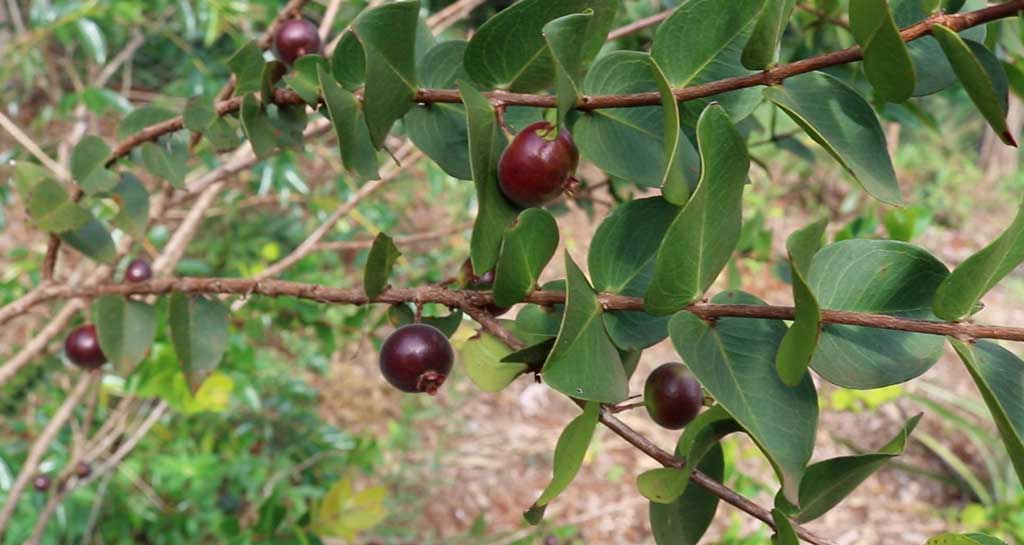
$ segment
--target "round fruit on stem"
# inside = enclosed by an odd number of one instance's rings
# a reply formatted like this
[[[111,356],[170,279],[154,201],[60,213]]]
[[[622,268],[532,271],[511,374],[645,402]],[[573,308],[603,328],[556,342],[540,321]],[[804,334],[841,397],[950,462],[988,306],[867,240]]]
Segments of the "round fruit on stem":
[[[38,475],[33,478],[32,483],[33,488],[38,491],[41,492],[47,491],[51,485],[51,478],[46,475]]]
[[[703,405],[703,392],[700,384],[682,363],[665,363],[656,368],[646,379],[644,390],[644,404],[650,417],[659,425],[668,429],[681,429],[696,417]]]
[[[499,185],[503,193],[510,201],[524,208],[542,205],[559,196],[563,191],[568,180],[577,168],[579,160],[579,153],[569,132],[563,128],[556,133],[556,128],[546,121],[531,124],[518,133],[503,153],[499,161],[498,169]]]
[[[84,479],[91,475],[91,467],[87,462],[81,461],[76,464],[75,469],[75,475],[80,479]]]
[[[124,281],[130,283],[135,283],[146,282],[152,278],[153,272],[150,263],[144,259],[136,258],[127,265],[124,275]]]
[[[303,18],[289,19],[281,25],[274,36],[274,50],[278,57],[284,62],[289,65],[293,64],[296,59],[305,55],[321,53],[321,42],[317,27],[311,22]]]
[[[77,366],[90,370],[100,368],[107,360],[101,349],[95,326],[91,324],[87,324],[78,327],[70,333],[65,342],[64,347],[65,353],[70,361]]]
[[[403,392],[414,393],[425,392],[433,396],[446,379],[453,365],[454,354],[448,339],[437,329],[429,325],[417,323],[403,326],[390,335],[383,344],[379,356],[379,367],[384,377],[389,383]]]

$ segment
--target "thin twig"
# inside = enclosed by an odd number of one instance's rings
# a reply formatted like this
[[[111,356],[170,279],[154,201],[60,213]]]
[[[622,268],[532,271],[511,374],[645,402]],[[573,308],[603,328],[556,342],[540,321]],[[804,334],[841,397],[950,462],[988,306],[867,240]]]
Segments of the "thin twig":
[[[57,161],[44,152],[40,146],[18,127],[16,123],[0,111],[0,127],[9,133],[17,142],[60,180],[65,182],[71,179],[70,173]]]
[[[61,405],[53,415],[31,447],[14,482],[6,494],[6,501],[0,511],[0,537],[4,534],[8,524],[16,509],[20,498],[36,472],[40,462],[50,444],[67,421],[92,382],[99,375],[95,373],[81,373],[78,378],[78,382]]]
[[[634,430],[606,410],[602,410],[600,418],[601,423],[629,443],[666,467],[685,468],[685,461],[677,458],[671,453],[661,448],[644,436]],[[775,525],[769,511],[696,469],[690,476],[690,481],[710,492],[724,501],[760,520],[774,529]],[[832,542],[816,535],[800,525],[793,523],[793,528],[802,540],[817,545],[833,545]]]
[[[395,244],[399,246],[416,244],[433,241],[463,232],[472,227],[472,222],[449,227],[435,231],[415,235],[395,236],[393,240]],[[321,242],[316,245],[316,251],[337,251],[341,252],[362,250],[371,248],[374,241],[373,239],[364,239],[366,240]]]
[[[642,30],[658,24],[668,18],[675,10],[673,8],[638,20],[618,28],[612,30],[609,34],[607,39],[610,41],[619,39],[623,37],[636,33]]]
[[[751,87],[777,85],[790,77],[834,66],[858,61],[863,58],[863,50],[856,46],[781,65],[750,75],[723,79],[698,85],[673,89],[673,95],[679,103]],[[992,21],[1013,16],[1024,8],[1024,0],[1013,0],[974,11],[953,15],[937,13],[901,31],[901,40],[908,42],[930,35],[932,26],[938,23],[957,32]],[[643,92],[631,94],[582,96],[576,109],[586,111],[601,109],[661,105],[660,92]],[[116,145],[107,161],[108,165],[127,154],[138,145],[183,128],[183,119],[179,116],[150,126],[130,136]],[[557,97],[550,95],[537,95],[499,91],[484,94],[490,99],[511,105],[553,108],[557,106]],[[418,103],[462,103],[462,97],[457,89],[419,89],[413,100]],[[279,104],[303,104],[303,99],[291,90],[275,89],[271,100]],[[241,104],[241,97],[236,97],[214,104],[219,116],[237,111]]]
[[[800,10],[816,16],[821,20],[848,30],[850,29],[850,25],[848,21],[839,17],[835,17],[824,10],[808,4],[801,2],[795,5],[795,7]]]
[[[112,294],[163,294],[175,292],[213,294],[280,296],[311,300],[329,304],[403,303],[408,302],[438,303],[454,308],[484,308],[494,303],[492,293],[467,290],[455,290],[433,285],[410,288],[391,287],[375,299],[368,299],[360,288],[337,288],[321,285],[270,279],[214,278],[183,277],[158,279],[143,283],[76,286],[53,285],[41,288],[37,303],[55,299],[86,298]],[[971,339],[987,338],[1024,342],[1024,327],[973,324],[969,322],[948,322],[908,318],[874,313],[824,309],[821,316],[824,323],[850,325]],[[796,312],[792,306],[696,303],[683,309],[709,321],[729,317],[780,320],[793,320]],[[602,293],[597,296],[604,310],[623,310],[644,311],[643,298]],[[524,298],[523,302],[547,306],[565,303],[565,293],[557,291],[536,291]]]

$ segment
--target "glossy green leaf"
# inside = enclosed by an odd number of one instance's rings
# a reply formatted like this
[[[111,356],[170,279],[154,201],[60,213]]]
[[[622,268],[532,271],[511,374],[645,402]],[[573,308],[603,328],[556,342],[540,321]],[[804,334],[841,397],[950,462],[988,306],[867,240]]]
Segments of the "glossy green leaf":
[[[9,181],[17,191],[21,199],[27,204],[34,189],[38,184],[45,180],[52,178],[52,172],[38,164],[25,161],[18,161],[12,160],[7,164],[10,168],[11,174]]]
[[[511,353],[501,359],[502,362],[511,363],[523,363],[537,368],[541,367],[548,357],[556,341],[556,337],[552,337],[546,340]]]
[[[218,117],[212,98],[208,97],[199,96],[189,100],[183,112],[183,122],[185,127],[190,131],[197,133],[202,133],[206,131]]]
[[[701,460],[712,448],[716,444],[726,437],[731,434],[745,431],[742,427],[722,405],[715,404],[700,414],[687,425],[677,443],[676,450],[677,455],[689,460]]]
[[[165,180],[175,187],[181,189],[185,188],[184,182],[187,171],[188,150],[185,145],[173,139],[169,139],[162,143],[146,142],[140,146],[143,165],[148,172],[154,176]]]
[[[325,104],[334,127],[343,164],[347,170],[361,180],[378,179],[379,175],[376,153],[370,139],[363,112],[355,95],[335,82],[322,69],[319,75]]]
[[[305,55],[296,60],[291,70],[283,78],[286,84],[300,96],[304,102],[315,109],[318,105],[320,100],[320,71],[326,72],[329,70],[327,61],[319,55]]]
[[[564,314],[562,304],[550,309],[537,305],[527,305],[518,312],[515,318],[515,329],[518,338],[528,345],[534,345],[556,337],[562,322]]]
[[[463,180],[473,179],[469,156],[469,141],[465,108],[460,104],[433,103],[415,105],[404,118],[404,125],[413,143],[450,175]],[[469,80],[463,68],[463,56],[466,46],[465,41],[446,41],[438,44],[425,54],[418,64],[419,80],[424,87],[451,89],[459,81]]]
[[[501,193],[498,183],[497,170],[498,161],[508,142],[497,121],[493,107],[481,93],[465,82],[459,82],[459,87],[466,109],[469,131],[469,147],[471,167],[477,195],[478,211],[471,238],[471,258],[474,271],[483,272],[492,269],[497,262],[505,229],[517,218],[518,210]]]
[[[979,341],[973,344],[950,338],[950,342],[965,364],[988,407],[1020,481],[1024,484],[1024,372],[1024,362],[1019,357],[992,341]]]
[[[126,376],[131,373],[135,366],[145,358],[156,336],[157,320],[154,308],[143,302],[130,300],[120,295],[105,295],[94,301],[91,308],[93,321],[96,327],[100,345],[105,356],[116,368],[119,375]]]
[[[588,8],[594,10],[593,21],[581,35],[577,36],[577,44],[582,59],[593,59],[600,49],[614,21],[619,2],[612,0],[521,0],[487,20],[478,30],[470,41],[465,54],[465,69],[474,82],[489,88],[499,87],[516,92],[532,92],[542,90],[551,84],[555,75],[554,62],[543,35],[543,28],[549,22],[564,16],[581,12]]]
[[[732,0],[727,10],[723,8],[720,0],[689,0],[681,5],[658,27],[650,53],[662,69],[673,88],[687,87],[722,79],[751,74],[741,63],[742,52],[750,37],[766,0]],[[718,101],[734,120],[743,119],[753,111],[759,100],[756,90],[748,88],[686,102],[680,106],[684,122],[692,126],[709,103]]]
[[[215,151],[220,152],[227,151],[235,148],[239,145],[241,141],[236,128],[232,121],[220,117],[213,122],[204,134]]]
[[[996,538],[984,534],[976,533],[959,534],[947,533],[931,538],[924,545],[1006,545],[1006,543]]]
[[[816,462],[808,467],[801,485],[799,494],[800,506],[789,513],[796,521],[806,522],[816,519],[829,511],[849,495],[862,483],[891,459],[902,454],[911,435],[921,417],[920,413],[907,421],[896,436],[874,453],[838,457]]]
[[[305,104],[284,104],[270,107],[266,110],[268,114],[267,118],[269,121],[278,146],[283,149],[290,149],[300,152],[304,151],[305,141],[303,132],[309,122]]]
[[[898,205],[902,200],[894,170],[887,150],[885,136],[874,112],[866,101],[849,86],[837,79],[824,73],[814,72],[787,79],[782,85],[764,89],[765,96],[783,110],[813,139],[829,152],[861,185],[870,195],[883,202]]]
[[[113,225],[137,239],[144,238],[149,217],[149,195],[145,188],[135,176],[129,173],[122,174],[121,182],[113,189],[112,197],[118,204],[119,209],[117,215],[110,221]]]
[[[744,67],[753,70],[762,70],[773,64],[776,58],[776,51],[794,8],[797,0],[766,0],[765,5],[758,19],[753,31],[742,52],[741,61]]]
[[[260,103],[265,107],[274,103],[274,89],[276,85],[288,71],[288,65],[278,60],[271,60],[263,65],[260,81]]]
[[[332,54],[330,64],[331,72],[335,80],[352,93],[364,85],[366,74],[366,58],[364,49],[356,36],[351,30],[347,30],[343,34]]]
[[[390,236],[382,232],[375,237],[367,259],[363,279],[364,290],[368,298],[372,300],[380,295],[386,289],[391,271],[395,262],[401,253]]]
[[[718,497],[700,487],[692,486],[687,488],[680,497],[668,504],[651,503],[649,507],[649,519],[652,535],[657,545],[696,545],[700,542],[715,516],[719,500]],[[719,482],[723,481],[725,464],[722,448],[716,443],[697,466],[700,471]]]
[[[243,98],[240,110],[240,116],[242,127],[255,155],[259,158],[265,158],[270,155],[277,146],[277,141],[275,137],[275,131],[261,105],[259,99],[250,93]]]
[[[115,262],[117,258],[116,248],[108,230],[101,222],[95,219],[90,219],[87,223],[74,229],[60,234],[61,239],[69,245],[90,258],[100,263],[111,264]]]
[[[659,197],[629,201],[617,207],[602,221],[591,241],[588,257],[588,268],[596,291],[641,297],[646,290],[654,270],[655,258],[663,236],[678,212],[678,208]],[[667,317],[653,316],[645,312],[615,310],[604,313],[605,325],[609,335],[619,348],[646,348],[664,339],[667,334]]]
[[[945,320],[960,320],[970,315],[981,298],[1024,260],[1024,202],[1019,207],[1013,222],[992,242],[965,260],[944,280],[935,293],[933,308],[936,316]]]
[[[500,254],[496,265],[493,292],[496,305],[507,308],[519,302],[535,289],[540,275],[553,256],[558,245],[559,235],[557,223],[550,213],[540,208],[531,208],[520,213],[516,222],[506,230]]]
[[[956,83],[957,77],[937,41],[932,36],[925,36],[907,44],[908,50],[913,61],[916,75],[916,84],[913,95],[917,97],[929,95],[945,89]],[[965,38],[980,39],[985,35],[984,26],[978,26],[967,30],[961,35]],[[909,0],[906,3],[914,3]]]
[[[580,36],[587,36],[591,24],[601,24],[600,20],[594,17],[594,11],[588,8],[581,13],[572,14],[557,18],[545,24],[542,33],[554,62],[556,74],[555,81],[558,120],[560,124],[564,122],[567,113],[573,109],[582,95],[580,87],[589,59],[583,57],[584,51],[579,45]]]
[[[787,240],[787,249],[792,279],[792,291],[795,308],[795,318],[782,341],[776,356],[776,366],[780,377],[785,384],[792,386],[799,384],[806,372],[818,343],[821,332],[821,312],[817,299],[807,283],[807,277],[814,254],[820,249],[823,237],[828,223],[827,218],[823,218],[795,232]]]
[[[701,298],[730,259],[739,237],[742,225],[741,202],[749,168],[749,159],[745,141],[720,105],[712,105],[702,114],[697,127],[697,138],[702,161],[702,175],[697,187],[687,204],[680,209],[661,242],[650,284],[645,294],[645,306],[648,312],[659,315],[670,314]]]
[[[104,65],[107,61],[107,49],[106,40],[101,26],[91,19],[82,17],[74,20],[74,27],[78,36],[81,40],[76,42],[82,46],[93,62],[97,65]]]
[[[1007,145],[1016,146],[1016,142],[1006,122],[1008,80],[998,61],[984,46],[971,42],[966,42],[954,31],[942,25],[932,25],[932,36],[937,40],[959,80],[970,98],[986,120],[1002,141]]]
[[[679,498],[684,492],[690,475],[686,470],[670,467],[664,467],[646,471],[637,477],[637,488],[641,495],[654,503],[667,504]]]
[[[111,152],[110,148],[100,137],[93,135],[86,135],[79,142],[72,151],[70,159],[70,173],[78,185],[85,193],[90,195],[111,190],[118,183],[118,176],[104,166]]]
[[[263,70],[265,61],[261,50],[255,41],[250,41],[240,48],[226,61],[226,65],[236,77],[235,94],[239,96],[255,92],[260,90]]]
[[[61,184],[50,178],[45,178],[33,184],[28,196],[26,204],[27,211],[33,222],[38,228],[55,233],[67,232],[83,226],[93,219],[92,214],[75,202]]]
[[[502,390],[520,375],[527,371],[528,366],[523,363],[510,363],[502,360],[511,353],[507,346],[500,340],[486,333],[481,334],[466,341],[460,350],[459,361],[469,378],[477,387],[486,392],[497,392]]]
[[[864,57],[863,64],[866,77],[879,95],[890,102],[903,102],[911,97],[916,85],[916,76],[913,63],[906,45],[902,39],[886,0],[851,0],[849,12],[851,32],[862,49]]]
[[[667,171],[664,138],[666,133],[665,120],[669,115],[659,106],[599,109],[581,112],[573,127],[573,134],[582,155],[612,176],[646,187],[660,187]],[[658,91],[658,83],[648,54],[634,51],[616,51],[603,56],[594,63],[583,82],[583,92],[588,95],[609,94],[625,94]],[[692,143],[686,138],[679,138],[676,158],[685,165],[683,172],[687,177],[688,185],[695,186],[699,176],[700,162]]]
[[[623,366],[618,352],[606,333],[602,320],[603,310],[591,286],[582,272],[566,251],[565,262],[567,274],[566,305],[556,343],[543,368],[543,377],[546,383],[556,390],[574,398],[617,404],[628,396],[628,386]]]
[[[654,503],[668,504],[674,502],[686,492],[691,475],[706,455],[714,450],[725,436],[743,430],[740,426],[722,406],[716,405],[699,415],[687,425],[677,443],[675,451],[677,457],[686,461],[686,465],[683,469],[669,468],[660,468],[643,473],[638,478],[637,485],[641,494]]]
[[[679,110],[671,87],[664,73],[653,57],[649,57],[651,67],[661,98],[664,119],[663,124],[664,128],[663,145],[665,157],[665,169],[660,184],[663,198],[670,203],[680,206],[685,205],[696,185],[685,170],[685,160],[680,152],[680,140],[687,139],[681,132]]]
[[[772,545],[800,545],[800,541],[789,519],[783,513],[776,509],[772,509],[771,515],[775,526],[775,533],[772,537]]]
[[[366,80],[364,96],[364,111],[371,140],[376,148],[382,147],[385,139],[393,124],[408,112],[418,89],[415,54],[415,41],[420,4],[418,0],[391,3],[364,11],[354,21],[353,28],[365,51],[366,63]]]
[[[200,295],[193,295],[177,292],[170,296],[168,323],[170,327],[170,337],[176,353],[182,364],[187,381],[193,392],[197,390],[205,377],[219,365],[227,346],[229,310],[219,302]]]
[[[810,376],[806,374],[798,387],[789,387],[782,382],[774,368],[775,353],[786,331],[784,324],[776,321],[741,318],[719,318],[713,326],[691,313],[684,311],[673,316],[669,323],[669,334],[677,351],[700,382],[716,400],[747,432],[772,463],[780,477],[787,498],[796,504],[801,479],[813,449],[818,416],[817,394]],[[713,304],[764,304],[760,299],[741,292],[725,292],[712,299]]]
[[[542,509],[569,486],[581,467],[588,448],[599,420],[601,408],[599,403],[589,402],[585,404],[583,412],[567,425],[560,436],[556,445],[553,457],[553,476],[551,481],[531,507],[530,511]]]
[[[946,267],[922,248],[898,241],[852,239],[828,245],[815,255],[808,276],[808,282],[822,308],[873,313],[920,319],[934,319],[931,309],[934,293],[948,274]],[[870,389],[905,382],[926,372],[942,356],[942,337],[923,334],[839,324],[825,324],[811,367],[826,380],[845,388]]]

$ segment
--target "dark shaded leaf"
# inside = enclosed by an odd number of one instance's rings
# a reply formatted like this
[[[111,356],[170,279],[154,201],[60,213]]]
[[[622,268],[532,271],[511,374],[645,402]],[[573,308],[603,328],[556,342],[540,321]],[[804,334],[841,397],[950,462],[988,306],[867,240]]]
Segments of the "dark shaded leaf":
[[[391,237],[381,231],[375,238],[367,259],[363,278],[364,290],[368,298],[372,300],[380,295],[388,285],[388,280],[394,263],[401,254]]]

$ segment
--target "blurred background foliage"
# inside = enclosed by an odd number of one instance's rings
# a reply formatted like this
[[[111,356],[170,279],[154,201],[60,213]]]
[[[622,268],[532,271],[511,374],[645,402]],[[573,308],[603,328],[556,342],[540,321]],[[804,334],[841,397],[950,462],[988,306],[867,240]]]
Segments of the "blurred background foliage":
[[[417,397],[369,395],[332,401],[332,366],[376,352],[387,309],[318,305],[307,301],[255,298],[234,314],[230,348],[218,373],[193,397],[185,387],[165,333],[160,334],[147,364],[127,380],[105,379],[94,414],[101,423],[124,393],[168,401],[172,409],[114,472],[68,497],[49,527],[46,543],[315,543],[322,539],[375,543],[589,544],[577,524],[552,519],[540,528],[493,527],[490,512],[471,513],[462,533],[440,536],[421,526],[429,472],[461,456],[432,435],[450,410],[473,395],[460,375],[443,405]],[[141,108],[180,111],[190,96],[215,94],[230,75],[223,62],[236,48],[261,33],[283,3],[278,0],[6,0],[0,24],[0,102],[4,112],[47,150],[66,155],[59,142],[76,122],[85,121],[90,131],[112,138],[118,121]],[[834,238],[872,237],[929,241],[970,249],[972,242],[952,240],[949,233],[966,230],[982,239],[1006,223],[1009,206],[1024,189],[1017,154],[1000,149],[958,85],[935,95],[903,105],[886,105],[890,143],[910,208],[885,211],[841,180],[837,170],[786,118],[765,107],[743,123],[757,164],[745,205],[748,215],[740,250],[727,275],[732,286],[784,281],[780,244],[798,219],[828,213],[839,228]],[[310,139],[304,153],[286,151],[257,165],[225,191],[175,272],[182,275],[250,276],[287,253],[358,188],[337,166],[332,143]],[[824,391],[825,405],[834,413],[876,411],[900,403],[923,407],[939,425],[915,433],[931,463],[900,462],[899,470],[941,483],[953,498],[943,509],[949,524],[1024,543],[1024,496],[979,401],[949,394],[939,386],[864,392]],[[424,160],[380,197],[363,203],[330,234],[332,242],[367,240],[370,233],[415,234],[470,222],[475,207],[472,184],[456,182]],[[69,380],[59,357],[50,357],[0,389],[0,498],[10,486],[28,446],[60,402]],[[0,304],[14,300],[38,282],[42,246],[16,217],[18,205],[8,186],[0,186],[1,251]],[[454,276],[469,247],[467,228],[426,244],[405,248],[392,282],[399,286],[439,282]],[[317,251],[288,271],[286,278],[341,287],[358,286],[365,250]],[[800,12],[784,41],[783,59],[851,45],[849,34],[823,17]],[[756,454],[747,444],[729,442],[727,482],[746,496],[770,496],[772,489],[746,469]],[[1014,20],[990,25],[987,44],[998,52],[1021,53],[1021,24]],[[719,534],[719,544],[764,543],[768,536],[729,513]],[[29,534],[46,496],[38,494],[25,500],[4,543],[19,543]],[[42,472],[63,468],[76,430],[66,429],[45,456]],[[677,2],[630,0],[619,13],[622,24],[656,13]],[[444,35],[459,38],[510,1],[491,0]],[[344,0],[330,34],[340,32],[367,3]],[[104,85],[94,85],[110,61],[132,47],[132,60]],[[577,216],[605,213],[597,199],[555,208]],[[637,186],[610,179],[608,200],[622,200],[641,193]],[[166,245],[171,230],[157,225],[143,245],[150,253]],[[610,48],[642,48],[653,35],[650,29],[606,46]],[[0,162],[24,156],[14,141],[0,137]],[[25,331],[9,330],[3,338],[5,356],[23,342]],[[309,2],[303,14],[319,21],[328,2]],[[1009,65],[1014,92],[1022,93],[1023,68]],[[438,11],[452,0],[423,0],[426,11]],[[604,475],[609,482],[628,481],[621,467]],[[215,166],[216,156],[201,146],[198,161]],[[1018,97],[1010,115],[1019,131],[1022,114]],[[588,233],[577,233],[565,244],[584,244]],[[1019,302],[1020,278],[1009,280]],[[514,472],[519,460],[500,461]],[[836,2],[806,2],[826,9]],[[836,441],[855,435],[844,429]],[[965,449],[942,447],[951,440]],[[336,414],[347,403],[348,416]]]

